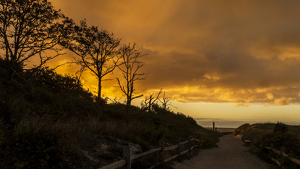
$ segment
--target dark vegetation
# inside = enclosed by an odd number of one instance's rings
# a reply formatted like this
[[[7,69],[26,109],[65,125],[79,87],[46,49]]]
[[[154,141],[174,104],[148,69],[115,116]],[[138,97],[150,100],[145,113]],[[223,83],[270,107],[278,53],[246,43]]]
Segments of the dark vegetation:
[[[4,60],[0,59],[1,84],[0,107],[1,112],[0,135],[0,168],[83,168],[89,166],[97,166],[96,164],[92,164],[82,152],[81,150],[88,151],[92,144],[91,139],[98,135],[107,135],[135,143],[140,144],[144,152],[158,145],[158,140],[163,137],[168,144],[176,144],[177,138],[187,139],[189,135],[200,135],[204,141],[201,146],[204,148],[214,147],[219,135],[206,130],[197,124],[195,120],[180,113],[174,113],[155,104],[152,111],[141,111],[141,108],[132,106],[130,112],[126,113],[126,105],[120,104],[107,104],[101,105],[93,100],[92,94],[84,90],[79,80],[71,76],[63,76],[48,68],[42,68],[32,74],[32,72],[24,72],[20,74],[24,78],[11,78],[7,76]],[[103,155],[103,160],[110,160],[122,154],[122,149],[117,147],[110,147],[112,153]]]
[[[143,63],[138,60],[141,55],[136,45],[124,45],[119,49],[120,40],[115,38],[112,33],[105,30],[101,30],[94,26],[88,27],[84,19],[80,25],[76,25],[73,20],[65,16],[59,11],[55,10],[47,0],[1,0],[0,5],[0,168],[28,168],[32,169],[39,168],[98,168],[122,158],[123,149],[119,142],[139,144],[144,152],[157,146],[159,138],[163,138],[167,144],[177,144],[178,137],[185,141],[190,135],[196,136],[204,140],[198,147],[206,148],[215,147],[220,133],[209,131],[198,125],[194,119],[181,113],[174,113],[167,108],[171,100],[164,97],[162,102],[159,96],[160,92],[156,98],[152,95],[144,101],[141,108],[131,105],[130,101],[142,95],[135,95],[134,81],[145,80],[144,73],[138,72]],[[101,83],[104,76],[112,72],[117,68],[123,70],[123,81],[118,77],[118,84],[125,94],[127,103],[123,104],[116,102],[108,104],[106,99],[101,98]],[[75,63],[82,66],[76,75],[62,75],[57,73],[54,68],[50,68],[45,66],[48,61],[63,54],[62,51],[67,49],[77,54],[78,58],[67,63]],[[96,75],[99,83],[98,95],[95,96],[83,88],[81,81],[81,72],[88,70]],[[38,64],[27,65],[29,60],[38,61]],[[119,62],[124,55],[128,56],[126,62]]]
[[[266,160],[267,160],[270,155],[269,151],[264,150],[259,146],[261,145],[264,147],[270,147],[271,142],[276,150],[281,150],[281,146],[284,146],[286,154],[297,159],[300,159],[300,126],[293,126],[284,124],[284,123],[279,122],[276,124],[269,123],[261,124],[244,124],[236,129],[235,132],[237,134],[242,134],[242,140],[250,140],[254,144],[250,147],[250,151],[256,154]],[[285,159],[284,165],[290,168],[297,167],[291,162]],[[272,153],[273,158],[280,159],[280,157]]]

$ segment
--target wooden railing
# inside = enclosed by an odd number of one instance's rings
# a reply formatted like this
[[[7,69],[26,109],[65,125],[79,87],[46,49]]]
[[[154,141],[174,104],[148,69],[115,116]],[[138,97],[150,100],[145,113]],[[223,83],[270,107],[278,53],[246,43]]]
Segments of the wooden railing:
[[[289,156],[285,153],[285,147],[283,146],[281,146],[281,150],[280,151],[275,149],[274,148],[273,144],[271,142],[270,147],[263,147],[261,144],[260,146],[266,149],[270,150],[270,153],[274,152],[274,153],[283,157],[286,157],[287,158],[295,164],[299,166],[300,166],[300,160],[294,158]],[[278,166],[282,166],[281,162],[277,160],[272,157],[271,156],[271,160],[275,162]]]
[[[280,151],[275,149],[274,148],[274,144],[272,143],[271,142],[270,147],[265,147],[261,145],[258,145],[261,147],[265,149],[267,149],[271,152],[269,153],[274,153],[282,157],[286,157],[287,158],[292,162],[297,165],[300,166],[300,160],[295,158],[291,157],[285,153],[285,147],[283,146],[281,146],[281,150]],[[282,166],[281,162],[272,157],[270,157],[271,160],[277,164],[277,165],[282,167]],[[250,145],[251,143],[251,141],[249,140],[245,140],[245,145]]]
[[[141,154],[131,155],[131,153],[130,146],[126,146],[124,149],[123,153],[123,157],[124,159],[113,163],[106,166],[99,168],[102,169],[114,169],[124,167],[128,169],[131,169],[131,162],[136,159],[152,154],[157,152],[161,153],[162,156],[160,157],[164,158],[164,153],[167,151],[169,151],[177,149],[177,151],[176,155],[171,156],[166,159],[162,159],[161,161],[166,162],[170,161],[174,159],[180,155],[184,154],[190,151],[195,148],[195,142],[201,142],[202,140],[197,139],[189,137],[189,140],[187,141],[180,142],[176,145],[166,147],[165,148],[163,139],[159,140],[160,146],[161,147],[153,149],[146,152],[140,153]],[[181,147],[189,142],[188,148],[187,150],[181,151]],[[155,164],[148,168],[151,169],[152,169],[156,167],[162,163],[158,161]]]

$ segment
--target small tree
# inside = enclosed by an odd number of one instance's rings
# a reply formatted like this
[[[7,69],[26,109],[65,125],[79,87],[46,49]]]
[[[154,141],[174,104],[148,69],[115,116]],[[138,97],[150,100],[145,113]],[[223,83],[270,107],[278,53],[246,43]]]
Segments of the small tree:
[[[160,89],[160,90],[156,97],[154,97],[154,93],[149,96],[149,98],[145,98],[145,100],[141,103],[142,109],[143,110],[145,110],[149,112],[153,110],[153,105],[157,104],[157,102],[159,99],[160,94],[162,93],[162,89]]]
[[[10,68],[11,74],[22,71],[26,61],[33,57],[38,57],[40,61],[39,65],[36,65],[35,68],[39,68],[48,61],[60,55],[61,48],[57,45],[60,39],[61,30],[62,26],[59,22],[63,16],[60,12],[55,10],[51,4],[51,3],[46,0],[1,0],[0,5],[0,53],[2,58],[6,61]],[[57,53],[50,56],[45,54],[46,50],[51,50]]]
[[[89,70],[97,77],[98,81],[98,85],[97,100],[101,100],[101,93],[103,77],[113,72],[117,65],[118,60],[117,49],[120,43],[120,39],[115,38],[113,34],[105,30],[100,30],[94,26],[88,27],[85,20],[81,21],[80,26],[77,26],[72,20],[67,18],[64,23],[66,24],[69,29],[67,34],[68,38],[65,39],[61,44],[79,56],[79,59],[76,59],[76,62],[84,68]]]
[[[169,110],[169,107],[167,106],[171,105],[172,107],[171,102],[172,101],[168,98],[166,98],[165,93],[166,92],[164,92],[162,100],[159,99],[160,103],[161,101],[162,107],[164,110]]]
[[[143,56],[138,48],[137,48],[135,43],[132,45],[130,44],[126,45],[122,45],[124,46],[120,49],[121,53],[121,59],[122,63],[118,66],[119,70],[121,70],[123,77],[125,80],[125,85],[122,85],[120,79],[116,78],[118,82],[118,84],[121,90],[126,96],[126,111],[128,114],[131,104],[132,100],[144,96],[141,94],[137,94],[139,93],[135,91],[134,85],[137,80],[145,80],[146,78],[146,74],[144,73],[139,73],[140,68],[143,66],[143,63],[137,59]]]

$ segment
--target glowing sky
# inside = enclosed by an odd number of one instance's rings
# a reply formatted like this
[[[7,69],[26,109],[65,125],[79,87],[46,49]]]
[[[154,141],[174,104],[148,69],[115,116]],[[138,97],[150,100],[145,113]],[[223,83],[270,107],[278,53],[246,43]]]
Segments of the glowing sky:
[[[149,74],[146,81],[138,82],[136,87],[140,90],[145,89],[144,93],[153,93],[161,88],[166,92],[166,96],[173,99],[173,103],[178,109],[173,109],[196,118],[214,118],[238,121],[269,121],[300,122],[299,108],[300,110],[300,0],[294,0],[285,1],[279,0],[216,0],[212,1],[202,0],[78,0],[50,0],[56,9],[61,9],[64,14],[74,19],[77,23],[86,18],[88,25],[94,25],[112,32],[118,37],[122,39],[121,43],[137,42],[143,54],[147,54],[143,59],[145,63],[142,70]],[[116,80],[103,82],[104,93],[107,96],[118,96],[120,92],[116,85]],[[97,86],[96,79],[87,72],[85,85],[92,90]],[[57,64],[75,57],[71,52],[51,64]],[[74,72],[77,68],[73,66],[57,69],[62,73]],[[108,77],[114,79],[120,74],[116,72]]]

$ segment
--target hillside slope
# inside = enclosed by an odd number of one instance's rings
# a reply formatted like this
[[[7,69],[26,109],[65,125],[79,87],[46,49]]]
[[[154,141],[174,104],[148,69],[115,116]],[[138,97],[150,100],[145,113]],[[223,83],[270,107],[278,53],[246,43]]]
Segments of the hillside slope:
[[[98,168],[121,158],[123,150],[122,145],[130,143],[136,147],[136,153],[149,150],[154,147],[158,146],[158,140],[164,137],[167,144],[172,144],[176,143],[179,137],[183,140],[187,139],[189,135],[199,136],[204,140],[202,148],[215,146],[220,134],[209,131],[198,125],[194,119],[181,113],[175,113],[156,104],[153,107],[153,111],[146,111],[138,107],[132,106],[129,113],[126,113],[126,105],[119,103],[107,104],[105,100],[99,101],[95,101],[92,94],[88,91],[84,90],[79,80],[69,75],[63,76],[48,68],[43,68],[33,71],[24,71],[15,76],[10,76],[4,60],[0,60],[0,168]]]

